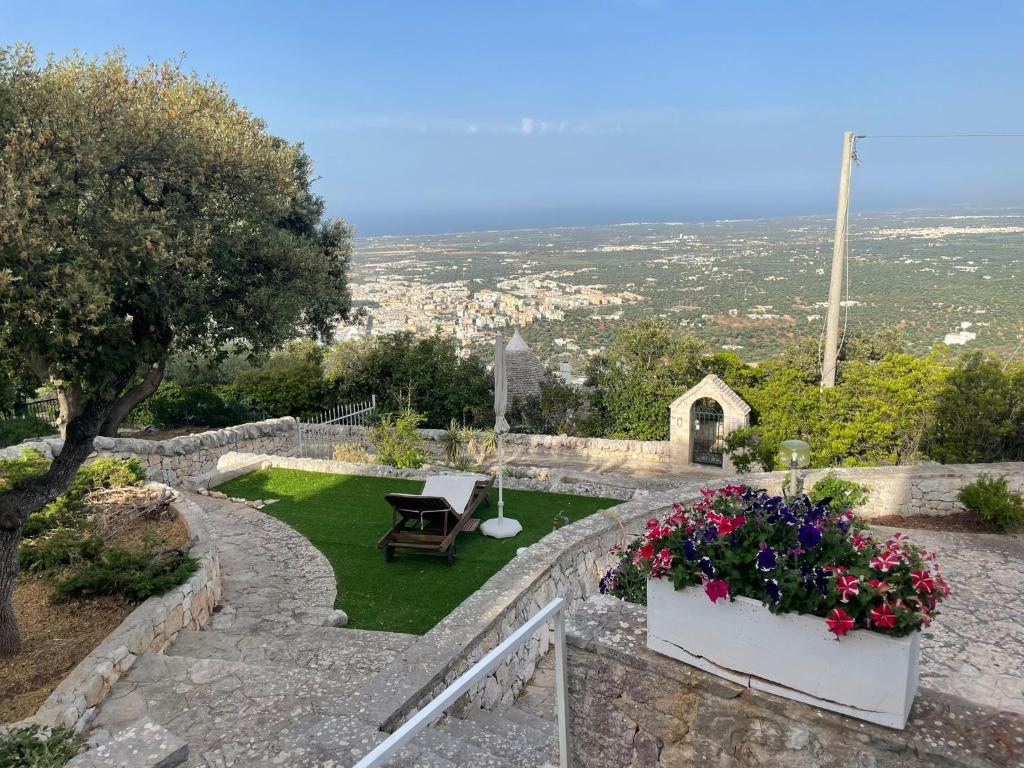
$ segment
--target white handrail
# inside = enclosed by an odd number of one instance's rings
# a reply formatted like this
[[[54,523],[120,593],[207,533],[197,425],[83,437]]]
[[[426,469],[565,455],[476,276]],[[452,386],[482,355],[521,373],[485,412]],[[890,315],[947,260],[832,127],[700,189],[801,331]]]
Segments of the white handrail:
[[[353,768],[376,768],[399,751],[418,734],[443,715],[445,711],[478,682],[496,669],[506,656],[524,644],[553,617],[555,625],[554,650],[555,654],[557,721],[559,742],[560,768],[569,768],[569,739],[567,715],[567,682],[565,658],[565,604],[563,598],[555,598],[505,640],[459,677],[452,684],[358,762]]]

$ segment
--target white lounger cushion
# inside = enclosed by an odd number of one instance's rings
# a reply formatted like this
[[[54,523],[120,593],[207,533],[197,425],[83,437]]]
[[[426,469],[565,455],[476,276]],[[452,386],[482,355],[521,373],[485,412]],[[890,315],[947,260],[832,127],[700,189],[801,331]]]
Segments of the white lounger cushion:
[[[482,480],[486,480],[485,476],[477,474],[453,474],[427,477],[421,496],[442,497],[449,503],[454,511],[460,515],[464,513],[472,497],[476,483]]]

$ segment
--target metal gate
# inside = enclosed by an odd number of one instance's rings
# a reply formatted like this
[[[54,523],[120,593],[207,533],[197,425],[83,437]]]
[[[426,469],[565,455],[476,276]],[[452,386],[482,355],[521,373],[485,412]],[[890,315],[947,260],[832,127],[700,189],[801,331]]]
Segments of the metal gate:
[[[720,406],[712,400],[703,400],[694,406],[692,418],[692,463],[721,467],[723,466],[723,456],[725,445],[724,422],[724,414]]]
[[[298,456],[304,458],[331,459],[334,455],[334,446],[351,438],[354,431],[351,427],[364,427],[371,423],[372,416],[376,410],[376,396],[372,395],[370,400],[359,403],[338,405],[316,416],[306,419],[300,419],[298,423]]]

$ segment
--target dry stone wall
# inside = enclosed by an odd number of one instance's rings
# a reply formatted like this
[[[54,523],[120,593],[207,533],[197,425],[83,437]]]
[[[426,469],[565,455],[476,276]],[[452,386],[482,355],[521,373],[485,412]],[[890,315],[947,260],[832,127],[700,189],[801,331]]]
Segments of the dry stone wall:
[[[867,519],[892,514],[908,515],[929,514],[947,514],[964,510],[957,498],[959,489],[983,476],[996,477],[1005,476],[1011,489],[1024,493],[1024,463],[1014,462],[1004,463],[951,465],[925,464],[906,466],[852,468],[840,468],[833,470],[811,470],[804,473],[804,486],[808,489],[831,471],[841,478],[861,483],[868,488],[870,495],[866,504],[855,511]],[[742,475],[738,478],[740,482],[779,493],[787,475],[781,472]]]
[[[294,450],[296,442],[296,419],[289,417],[257,422],[159,441],[125,437],[113,438],[99,437],[94,440],[95,456],[109,456],[121,459],[137,458],[145,468],[147,479],[173,486],[180,485],[191,487],[198,485],[203,477],[215,471],[219,458],[230,451],[283,454]],[[12,458],[19,455],[23,448],[34,448],[50,458],[60,451],[63,442],[59,437],[28,441],[0,451],[0,458]]]
[[[184,629],[200,629],[207,624],[221,596],[222,584],[219,555],[215,540],[206,523],[203,511],[194,503],[179,495],[172,504],[188,528],[192,541],[189,554],[199,562],[196,572],[183,584],[158,597],[151,597],[133,610],[109,636],[75,667],[46,700],[30,721],[50,726],[72,727],[79,731],[87,726],[95,714],[96,708],[119,678],[126,673],[138,656],[145,653],[162,651]]]

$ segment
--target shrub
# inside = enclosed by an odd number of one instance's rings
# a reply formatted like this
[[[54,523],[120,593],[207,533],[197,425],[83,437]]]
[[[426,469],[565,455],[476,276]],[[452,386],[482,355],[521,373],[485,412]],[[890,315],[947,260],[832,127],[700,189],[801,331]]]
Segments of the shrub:
[[[28,439],[53,435],[57,432],[53,425],[46,421],[30,415],[30,416],[11,418],[13,419],[0,420],[0,448],[17,444]]]
[[[978,480],[963,487],[958,494],[958,499],[968,509],[975,512],[993,529],[999,531],[1015,530],[1024,526],[1024,498],[1021,494],[1010,491],[1006,478],[981,476]]]
[[[85,749],[84,739],[69,728],[59,728],[47,729],[35,724],[20,728],[16,728],[0,736],[0,768],[57,768],[64,765]]]
[[[812,502],[816,504],[826,503],[831,510],[840,513],[859,507],[866,503],[869,497],[868,489],[863,485],[853,481],[845,480],[837,476],[832,472],[830,472],[816,482],[808,495]]]
[[[98,556],[102,548],[102,542],[97,538],[90,536],[83,537],[81,531],[67,527],[56,527],[44,535],[39,534],[33,537],[26,537],[19,549],[19,565],[24,571],[49,572],[93,560]]]
[[[457,420],[453,418],[446,429],[442,432],[439,438],[439,443],[441,444],[446,464],[452,465],[458,461],[469,442],[470,436],[468,432],[458,424]]]
[[[18,458],[12,459],[0,459],[0,493],[9,490],[21,481],[44,474],[48,470],[50,463],[41,452],[34,449],[24,448]]]
[[[422,467],[427,458],[423,442],[418,433],[418,428],[424,418],[416,412],[408,410],[399,415],[388,414],[370,429],[370,439],[380,463],[404,469],[413,469]]]
[[[237,399],[251,403],[274,415],[307,416],[323,411],[326,403],[335,401],[324,378],[323,349],[314,342],[305,340],[292,343],[274,354],[264,366],[241,373],[235,381],[231,389]]]
[[[160,595],[186,581],[198,568],[198,561],[178,551],[154,553],[148,550],[130,550],[114,545],[102,549],[96,558],[83,564],[55,586],[53,597],[55,602],[96,597],[106,595],[120,595],[133,602],[139,602],[153,595]]]
[[[742,474],[753,470],[770,471],[774,468],[775,462],[776,446],[767,445],[762,439],[759,432],[749,427],[742,427],[734,430],[725,437],[725,453],[729,458],[737,472]]]
[[[240,400],[234,389],[224,386],[198,385],[183,387],[175,382],[163,381],[153,395],[133,410],[125,422],[140,426],[158,425],[163,426],[198,425],[210,427],[220,427],[231,426],[260,418],[260,412]]]
[[[333,451],[333,456],[334,460],[356,463],[370,463],[370,457],[366,449],[361,445],[357,443],[346,443],[344,444],[335,444]]]

